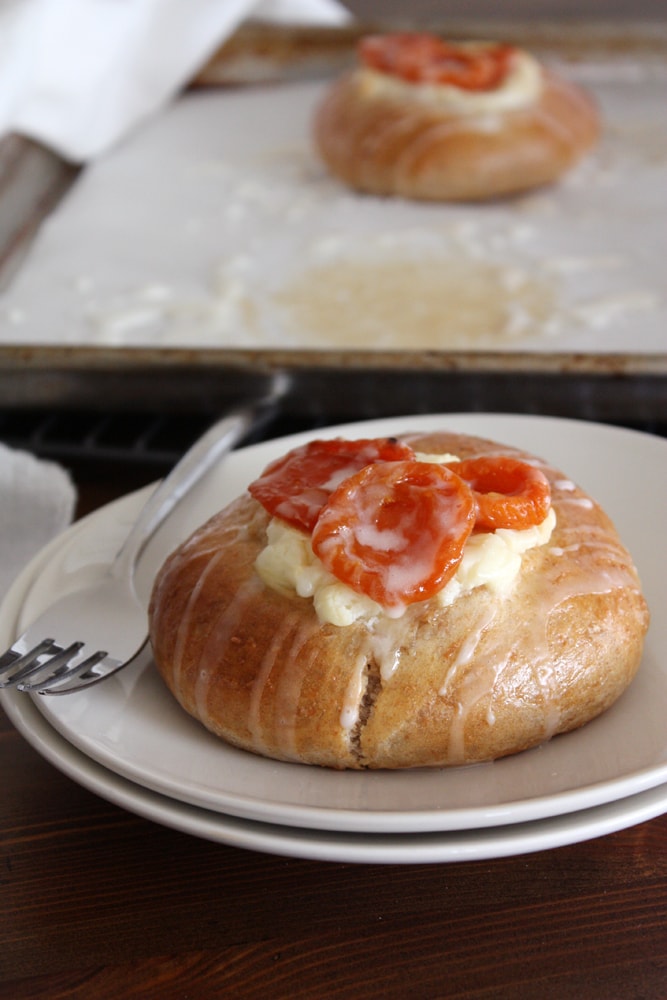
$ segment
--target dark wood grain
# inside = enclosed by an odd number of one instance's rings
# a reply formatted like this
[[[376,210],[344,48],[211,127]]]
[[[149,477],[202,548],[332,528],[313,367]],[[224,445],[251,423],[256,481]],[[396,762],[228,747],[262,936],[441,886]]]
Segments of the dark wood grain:
[[[138,818],[78,786],[40,757],[1,715],[0,720],[0,998],[10,1000],[123,1000],[133,998],[195,1000],[222,997],[291,1000],[366,998],[513,998],[621,1000],[659,1000],[667,996],[667,816],[583,844],[506,859],[438,865],[357,865],[282,858],[206,842]],[[81,484],[80,514],[125,491],[123,481]]]

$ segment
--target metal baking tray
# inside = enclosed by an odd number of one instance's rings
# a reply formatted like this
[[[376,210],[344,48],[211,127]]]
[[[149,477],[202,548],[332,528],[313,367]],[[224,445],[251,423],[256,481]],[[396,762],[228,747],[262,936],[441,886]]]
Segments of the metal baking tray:
[[[223,333],[197,330],[216,263],[211,233],[216,222],[238,218],[267,195],[255,175],[241,199],[241,179],[235,177],[237,201],[222,214],[219,203],[230,193],[230,179],[213,155],[228,148],[218,139],[201,141],[196,130],[191,134],[197,153],[189,163],[173,154],[174,133],[232,106],[237,117],[265,97],[287,110],[294,99],[302,117],[272,161],[263,148],[259,171],[286,169],[292,185],[299,163],[306,183],[313,179],[312,161],[305,161],[304,100],[349,61],[362,28],[311,30],[244,28],[203,68],[176,108],[100,163],[79,172],[34,144],[14,138],[0,150],[0,386],[5,407],[39,406],[208,412],[258,394],[276,373],[285,374],[288,408],[303,415],[324,407],[332,415],[370,416],[414,411],[492,409],[550,413],[627,421],[667,420],[664,279],[664,199],[667,188],[667,27],[625,24],[512,25],[512,38],[591,87],[603,104],[605,139],[596,155],[558,189],[484,209],[363,204],[374,237],[366,242],[366,278],[373,277],[368,254],[394,254],[406,234],[413,259],[426,252],[431,272],[439,254],[464,254],[470,266],[484,264],[487,276],[512,290],[530,283],[536,258],[541,284],[530,300],[543,327],[533,336],[474,336],[468,344],[465,329],[435,342],[373,341],[366,330],[342,343],[301,334],[249,336],[217,288],[215,307],[228,315]],[[318,197],[292,211],[294,238],[288,246],[274,238],[262,265],[273,279],[286,260],[303,326],[318,316],[304,299],[313,285],[314,261],[359,263],[350,250],[360,230],[348,236],[323,211],[323,192],[329,182],[316,173]],[[134,257],[135,287],[129,290],[127,262],[116,270],[125,285],[113,286],[114,274],[83,273],[74,253],[63,272],[63,243],[79,225],[81,252],[91,266],[104,259],[104,244],[117,262],[124,243],[137,246],[131,218],[139,188],[133,189],[124,230],[114,225],[129,173],[145,183],[152,170],[162,194],[152,208],[169,202],[168,176],[183,194],[195,174],[199,199],[194,207],[182,195],[179,215]],[[167,336],[154,325],[141,326],[141,308],[170,295],[182,277],[200,310],[180,309],[190,329]],[[155,245],[170,231],[176,248],[186,230],[196,252],[192,264],[174,251],[171,272],[154,275]],[[109,231],[80,227],[105,192]],[[250,242],[236,256],[236,280],[262,228],[237,228]],[[283,207],[265,210],[278,228],[290,210],[289,189],[283,186]],[[502,38],[508,26],[474,24],[474,34]],[[218,267],[216,280],[239,299],[239,283]],[[220,179],[219,200],[206,226],[206,196]],[[354,217],[353,195],[341,193],[335,208]],[[441,29],[452,37],[470,37],[471,27],[456,23]],[[97,296],[96,324],[90,324],[92,289]],[[230,248],[222,241],[217,260],[230,261]],[[300,139],[299,160],[293,159],[295,136]],[[277,302],[274,286],[263,304]],[[236,167],[248,166],[251,147]],[[306,217],[309,210],[316,216],[314,230]],[[305,260],[308,273],[294,276]],[[254,292],[248,281],[240,298]],[[505,236],[511,215],[513,238]]]

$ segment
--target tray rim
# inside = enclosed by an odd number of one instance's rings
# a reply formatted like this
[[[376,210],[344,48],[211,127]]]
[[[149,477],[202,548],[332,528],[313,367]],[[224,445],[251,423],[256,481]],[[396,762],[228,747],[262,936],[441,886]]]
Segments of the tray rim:
[[[0,346],[0,372],[54,370],[86,370],[158,368],[247,369],[253,372],[290,369],[393,370],[504,373],[522,372],[529,373],[583,374],[605,376],[628,375],[667,375],[667,352],[625,353],[502,351],[429,350],[409,351],[310,349],[261,349],[101,346],[12,344]]]

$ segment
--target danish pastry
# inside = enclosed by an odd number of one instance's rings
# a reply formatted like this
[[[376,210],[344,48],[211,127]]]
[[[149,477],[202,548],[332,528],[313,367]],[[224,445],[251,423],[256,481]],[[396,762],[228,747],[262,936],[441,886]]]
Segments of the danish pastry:
[[[509,45],[475,42],[454,45],[431,35],[401,34],[366,37],[359,45],[360,66],[333,82],[315,112],[313,126],[315,146],[330,171],[347,185],[359,191],[377,195],[441,201],[477,201],[511,195],[556,181],[595,145],[601,127],[594,100],[583,89],[542,66],[531,54]]]
[[[649,616],[637,572],[611,521],[596,503],[561,472],[516,449],[467,435],[440,432],[398,439],[314,441],[271,464],[241,497],[206,523],[166,560],[155,581],[150,606],[150,634],[157,668],[183,708],[219,737],[238,747],[276,759],[341,768],[401,768],[471,764],[516,753],[580,726],[606,710],[628,686],[639,665]]]

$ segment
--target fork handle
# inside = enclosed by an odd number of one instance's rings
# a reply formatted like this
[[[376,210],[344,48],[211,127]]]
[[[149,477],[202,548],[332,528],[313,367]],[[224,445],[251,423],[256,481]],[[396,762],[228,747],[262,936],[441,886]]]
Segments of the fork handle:
[[[258,413],[258,407],[252,405],[226,416],[214,424],[186,453],[151,495],[118,553],[111,567],[111,574],[117,578],[131,578],[137,560],[146,544],[158,528],[190,490],[221,457],[229,452],[251,427]]]

